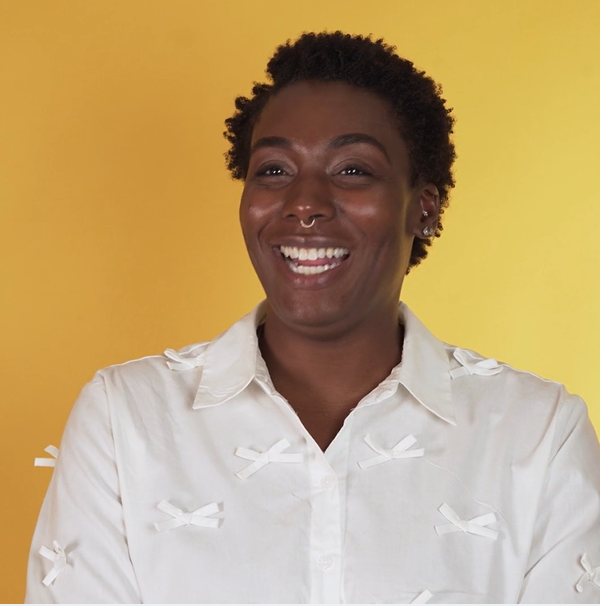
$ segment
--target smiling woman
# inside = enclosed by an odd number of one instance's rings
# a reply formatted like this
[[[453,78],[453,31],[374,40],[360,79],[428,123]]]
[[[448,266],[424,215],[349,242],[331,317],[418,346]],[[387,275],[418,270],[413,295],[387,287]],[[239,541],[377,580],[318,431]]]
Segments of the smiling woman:
[[[267,296],[264,303],[213,341],[107,368],[84,388],[67,425],[56,467],[34,538],[29,565],[28,602],[332,603],[426,603],[598,602],[600,591],[600,451],[583,402],[560,385],[437,340],[399,299],[405,274],[426,256],[426,247],[441,230],[440,220],[453,184],[452,119],[435,83],[383,42],[339,33],[306,35],[279,48],[267,69],[273,83],[255,85],[252,98],[238,98],[236,114],[227,121],[230,171],[245,182],[239,216],[249,255]]]
[[[285,87],[266,104],[253,130],[251,150],[240,211],[242,229],[249,254],[268,298],[262,348],[274,385],[298,413],[305,427],[324,451],[359,400],[377,386],[401,360],[397,307],[402,283],[409,265],[414,238],[422,238],[423,226],[435,224],[438,214],[438,188],[432,183],[420,183],[412,188],[412,171],[406,146],[397,128],[389,128],[394,122],[392,105],[374,93],[340,82],[301,81]],[[329,343],[328,360],[350,372],[340,384],[337,370],[321,360],[323,339]],[[363,351],[371,352],[368,365],[362,356],[348,356],[347,343],[354,343]],[[339,250],[334,262],[318,253]],[[284,252],[298,250],[296,260]],[[294,359],[293,366],[286,367],[285,361]]]

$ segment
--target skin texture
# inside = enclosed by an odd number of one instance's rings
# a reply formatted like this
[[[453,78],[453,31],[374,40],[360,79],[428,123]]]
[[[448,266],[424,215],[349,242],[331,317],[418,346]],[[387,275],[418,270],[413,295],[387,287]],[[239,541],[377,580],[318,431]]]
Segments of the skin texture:
[[[410,159],[388,102],[371,92],[340,82],[303,82],[288,86],[268,102],[254,128],[250,163],[240,206],[240,220],[250,258],[267,295],[267,317],[260,344],[275,387],[287,399],[319,446],[324,450],[334,438],[351,409],[389,374],[401,360],[402,328],[398,326],[397,307],[414,237],[422,237],[423,226],[435,227],[440,203],[435,184],[410,185]],[[279,246],[346,248],[350,255],[334,269],[315,275],[294,274],[282,256]],[[307,230],[299,222],[310,223],[313,217],[316,223]]]

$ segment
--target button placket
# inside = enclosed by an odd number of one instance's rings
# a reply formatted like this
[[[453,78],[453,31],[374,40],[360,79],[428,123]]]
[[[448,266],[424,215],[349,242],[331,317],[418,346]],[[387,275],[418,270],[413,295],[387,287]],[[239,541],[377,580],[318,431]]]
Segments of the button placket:
[[[311,577],[311,603],[339,603],[341,599],[340,591],[341,583],[341,512],[338,483],[336,475],[323,458],[322,452],[309,457],[309,463],[311,470],[311,484],[312,490],[309,498],[312,512],[311,535],[312,570]]]
[[[330,489],[334,487],[336,483],[336,478],[332,475],[326,475],[321,478],[320,483],[321,488],[326,489]]]
[[[324,570],[329,570],[333,567],[334,561],[334,556],[330,554],[325,554],[327,555],[322,555],[318,560],[317,562],[320,568]]]

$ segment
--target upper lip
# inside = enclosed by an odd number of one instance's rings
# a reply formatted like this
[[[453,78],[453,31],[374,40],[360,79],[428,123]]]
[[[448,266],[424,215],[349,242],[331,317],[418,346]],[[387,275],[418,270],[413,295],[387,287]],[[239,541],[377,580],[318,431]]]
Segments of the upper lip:
[[[301,248],[345,248],[350,250],[350,246],[339,239],[334,239],[330,237],[316,236],[287,236],[276,240],[271,245],[275,247],[286,246]]]

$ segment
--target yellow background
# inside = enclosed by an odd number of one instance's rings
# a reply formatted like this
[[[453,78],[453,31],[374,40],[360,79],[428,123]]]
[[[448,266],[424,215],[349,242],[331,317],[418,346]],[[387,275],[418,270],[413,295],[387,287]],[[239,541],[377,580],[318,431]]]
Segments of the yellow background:
[[[0,600],[22,601],[26,559],[35,519],[52,470],[32,466],[47,444],[58,444],[67,414],[80,389],[99,367],[213,337],[252,307],[262,296],[246,256],[237,223],[237,203],[241,188],[224,170],[223,120],[232,112],[234,96],[248,93],[252,80],[262,79],[265,62],[277,44],[306,30],[339,29],[382,36],[441,82],[457,117],[457,183],[442,239],[434,245],[429,259],[407,279],[403,297],[439,337],[559,381],[587,400],[595,426],[600,429],[600,376],[598,360],[600,285],[598,280],[600,205],[597,182],[600,165],[600,3],[596,0],[370,0],[306,0],[275,3],[270,0],[0,0],[0,414],[1,499]]]

